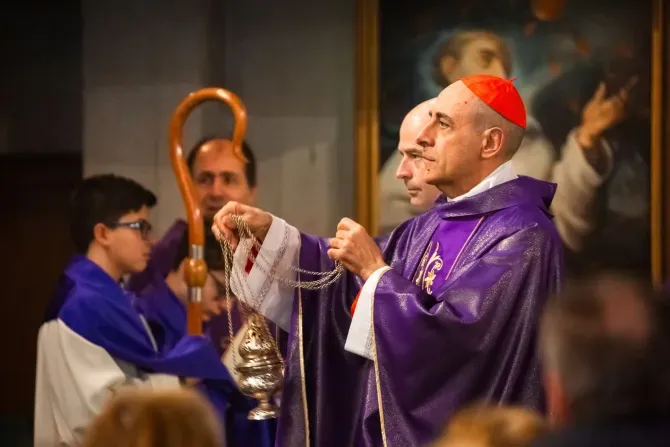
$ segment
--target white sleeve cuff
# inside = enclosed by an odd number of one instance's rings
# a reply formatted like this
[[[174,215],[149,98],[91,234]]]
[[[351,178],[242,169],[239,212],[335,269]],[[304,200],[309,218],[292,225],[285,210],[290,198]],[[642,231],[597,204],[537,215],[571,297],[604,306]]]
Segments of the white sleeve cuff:
[[[345,344],[345,350],[371,360],[373,359],[372,350],[372,337],[371,331],[373,322],[371,304],[378,282],[383,274],[391,268],[385,265],[372,273],[363,286],[359,295],[354,314]]]
[[[598,173],[590,163],[584,151],[578,143],[576,137],[576,131],[573,130],[568,136],[562,151],[562,158],[554,167],[552,181],[559,185],[550,208],[555,216],[556,225],[562,240],[571,250],[579,251],[583,244],[584,237],[592,230],[594,223],[591,217],[591,210],[599,188],[610,174],[613,168],[613,156],[612,149],[604,138],[599,141],[600,148],[595,148],[591,150],[602,150],[605,158],[605,170],[602,174]]]
[[[273,221],[250,271],[248,276],[245,272],[252,241],[246,240],[241,241],[234,254],[234,264],[231,279],[231,291],[238,298],[286,331],[290,329],[290,320],[293,302],[294,288],[286,285],[280,279],[291,281],[296,280],[296,273],[294,269],[298,266],[301,243],[300,234],[298,230],[286,223],[283,219],[273,216]]]

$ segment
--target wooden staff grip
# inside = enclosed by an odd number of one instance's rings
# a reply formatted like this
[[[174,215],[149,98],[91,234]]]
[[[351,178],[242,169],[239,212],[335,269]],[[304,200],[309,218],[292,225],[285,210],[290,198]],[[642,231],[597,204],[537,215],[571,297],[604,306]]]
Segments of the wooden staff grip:
[[[202,291],[206,282],[208,269],[204,259],[200,259],[188,258],[184,269],[185,279],[188,286],[189,284],[189,299],[187,307],[187,330],[190,335],[202,335],[202,308],[201,301]]]
[[[189,115],[197,105],[210,100],[222,101],[231,107],[235,121],[232,144],[234,153],[243,162],[247,161],[242,152],[242,144],[245,137],[247,126],[247,119],[246,108],[238,96],[233,93],[221,88],[204,88],[188,95],[176,108],[171,118],[169,130],[170,159],[182,197],[185,203],[188,225],[189,244],[191,248],[191,254],[185,269],[185,279],[189,289],[189,302],[187,308],[187,328],[190,335],[202,335],[202,310],[200,300],[193,297],[200,297],[207,277],[207,267],[203,258],[205,237],[203,217],[195,192],[193,180],[186,162],[182,146],[184,125]],[[198,256],[193,255],[198,252]]]

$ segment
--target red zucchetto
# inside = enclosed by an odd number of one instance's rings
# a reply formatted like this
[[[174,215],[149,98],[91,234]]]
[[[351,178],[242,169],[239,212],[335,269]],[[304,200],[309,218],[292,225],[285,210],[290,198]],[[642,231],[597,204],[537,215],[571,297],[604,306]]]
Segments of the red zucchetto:
[[[503,117],[515,124],[525,129],[526,127],[526,110],[522,99],[518,91],[513,84],[514,79],[508,80],[495,76],[483,74],[478,74],[462,78],[459,80],[481,100]]]

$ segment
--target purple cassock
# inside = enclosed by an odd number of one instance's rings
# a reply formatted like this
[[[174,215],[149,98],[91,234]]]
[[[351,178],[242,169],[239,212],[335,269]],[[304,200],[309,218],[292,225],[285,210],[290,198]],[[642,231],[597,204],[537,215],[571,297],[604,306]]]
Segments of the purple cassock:
[[[292,307],[285,379],[276,446],[381,446],[408,447],[424,445],[435,437],[448,418],[461,406],[474,400],[520,404],[544,410],[536,335],[539,317],[546,298],[560,290],[563,274],[562,245],[548,210],[557,185],[522,176],[458,201],[437,200],[435,208],[400,225],[383,244],[383,257],[391,269],[381,275],[368,302],[371,321],[368,345],[372,360],[344,349],[352,321],[350,309],[363,281],[348,272],[328,289],[296,291]],[[334,269],[333,261],[327,257],[328,241],[301,233],[299,259],[301,269],[324,272]],[[302,281],[318,279],[303,274]]]

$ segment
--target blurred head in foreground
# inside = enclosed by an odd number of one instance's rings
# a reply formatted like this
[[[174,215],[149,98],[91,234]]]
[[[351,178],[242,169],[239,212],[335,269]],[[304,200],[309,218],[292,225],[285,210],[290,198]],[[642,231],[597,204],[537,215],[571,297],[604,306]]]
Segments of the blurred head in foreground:
[[[524,447],[529,445],[539,436],[547,432],[547,427],[543,418],[534,412],[520,407],[504,407],[481,405],[475,405],[459,411],[450,421],[443,433],[431,447]]]
[[[150,390],[124,389],[111,398],[107,406],[87,430],[84,447],[221,447],[223,443],[222,430],[213,410],[205,399],[194,391],[187,389],[165,390]]]
[[[585,280],[569,283],[558,297],[548,303],[541,323],[540,342],[549,414],[552,423],[558,425],[599,422],[610,422],[628,417],[657,415],[670,410],[670,371],[667,360],[670,356],[670,331],[668,327],[668,305],[665,297],[651,286],[648,280],[639,280],[622,275],[601,273]]]

